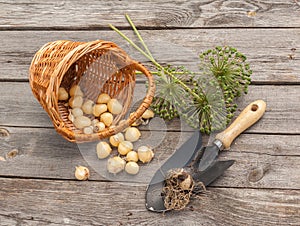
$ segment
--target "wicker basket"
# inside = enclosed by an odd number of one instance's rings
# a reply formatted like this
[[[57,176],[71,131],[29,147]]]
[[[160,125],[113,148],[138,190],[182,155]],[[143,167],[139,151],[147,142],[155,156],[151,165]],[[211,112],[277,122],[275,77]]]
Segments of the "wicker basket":
[[[139,118],[150,105],[155,91],[155,86],[153,78],[150,72],[141,64],[133,60],[120,48],[115,43],[100,40],[89,42],[77,42],[62,40],[45,44],[35,55],[30,66],[30,83],[33,93],[50,117],[56,130],[66,139],[72,142],[84,142],[95,141],[115,134],[121,131],[130,125],[138,118]],[[104,92],[117,99],[122,103],[123,109],[121,113],[114,117],[113,126],[102,131],[88,135],[77,129],[68,118],[69,112],[65,104],[58,101],[58,91],[59,87],[64,87],[68,92],[72,85],[79,83],[86,97],[95,101],[100,93]],[[131,104],[134,90],[136,71],[142,72],[148,78],[148,90],[140,106],[127,119],[117,123],[126,116]]]

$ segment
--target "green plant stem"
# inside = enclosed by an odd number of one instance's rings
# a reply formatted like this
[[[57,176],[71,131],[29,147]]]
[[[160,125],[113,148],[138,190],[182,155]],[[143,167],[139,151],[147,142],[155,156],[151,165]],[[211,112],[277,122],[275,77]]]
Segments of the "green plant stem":
[[[125,16],[127,20],[133,29],[135,33],[141,42],[146,51],[151,58],[151,59],[155,60],[154,59],[150,51],[144,41],[139,32],[136,28],[136,27],[132,21],[128,14],[125,14]]]
[[[143,55],[153,63],[155,62],[152,62],[156,60],[153,59],[152,61],[152,58],[148,56],[149,55],[145,52],[139,47],[131,40],[123,33],[121,31],[111,24],[109,24],[109,27],[113,30],[115,31],[124,39],[130,44]]]
[[[196,99],[199,101],[202,101],[202,99],[188,87],[185,83],[180,80],[175,76],[171,73],[166,70],[151,56],[144,51],[139,47],[123,33],[118,29],[112,25],[110,24],[109,23],[110,28],[117,32],[118,34],[130,44],[143,55],[148,59],[160,70],[164,71],[164,73],[171,77],[175,82],[179,84],[189,93]],[[145,44],[141,36],[139,34],[138,36],[141,42]],[[132,24],[132,22],[130,19],[128,15],[126,16],[127,20],[130,20]],[[136,28],[135,30],[137,31]],[[150,52],[149,49],[148,51]]]

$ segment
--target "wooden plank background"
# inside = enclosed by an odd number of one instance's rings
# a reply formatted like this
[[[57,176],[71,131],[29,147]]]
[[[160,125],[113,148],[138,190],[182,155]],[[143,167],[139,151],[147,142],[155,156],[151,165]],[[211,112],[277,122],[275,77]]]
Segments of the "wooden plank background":
[[[88,3],[83,0],[73,1],[69,0],[61,1],[50,1],[48,0],[41,2],[37,0],[17,0],[13,1],[3,1],[0,3],[1,27],[3,30],[8,29],[24,29],[28,28],[35,29],[94,29],[107,28],[107,23],[112,23],[118,26],[129,27],[124,21],[124,12],[130,13],[135,20],[137,26],[148,27],[156,29],[173,27],[196,28],[217,27],[221,28],[228,27],[293,27],[299,27],[300,21],[298,14],[300,7],[298,0],[279,0],[275,1],[269,0],[258,0],[254,1],[250,0],[242,1],[226,0],[210,1],[199,1],[195,0],[185,1],[177,0],[173,1],[145,0],[140,1],[136,0],[128,2],[116,0],[112,1],[99,0],[90,0]]]
[[[17,157],[0,162],[0,225],[175,225],[220,225],[300,225],[300,125],[300,57],[300,26],[300,4],[298,0],[255,0],[179,1],[137,0],[129,1],[69,1],[6,0],[0,2],[0,39],[2,44],[0,50],[0,157],[4,157],[11,149],[18,149]],[[222,152],[219,159],[233,159],[237,162],[208,188],[208,193],[199,200],[194,200],[186,210],[179,212],[170,212],[164,215],[153,213],[146,210],[144,204],[145,189],[147,184],[157,167],[192,134],[192,129],[176,120],[164,124],[157,118],[148,126],[141,127],[143,137],[136,146],[145,142],[154,145],[156,154],[154,160],[150,165],[142,167],[139,176],[126,182],[110,181],[101,173],[102,163],[95,160],[95,143],[84,145],[77,145],[66,141],[56,133],[47,115],[32,94],[28,81],[28,71],[31,60],[36,51],[47,42],[63,39],[82,41],[101,39],[113,41],[123,48],[134,58],[148,65],[150,63],[130,47],[115,33],[108,28],[109,23],[116,25],[130,37],[136,40],[124,17],[124,13],[129,13],[157,60],[164,64],[183,65],[197,72],[198,53],[218,45],[230,45],[236,47],[247,56],[253,70],[252,83],[249,88],[249,94],[237,100],[239,105],[237,114],[250,102],[257,99],[264,99],[267,103],[267,110],[263,118],[255,125],[242,134],[233,144],[230,151]],[[85,182],[76,181],[73,174],[75,165],[90,165],[91,179]],[[140,75],[134,96],[136,101],[145,93],[144,78]],[[205,146],[212,141],[214,135],[203,137]],[[257,177],[256,173],[262,173],[262,177]]]
[[[218,29],[196,30],[174,29],[176,30],[160,30],[142,31],[141,33],[156,58],[162,63],[167,63],[185,66],[191,70],[197,71],[198,55],[201,52],[219,45],[228,45],[236,47],[247,56],[251,65],[253,70],[253,74],[252,78],[254,83],[274,84],[279,83],[299,84],[300,80],[299,71],[299,63],[300,45],[298,41],[300,34],[300,29]],[[96,31],[1,31],[0,38],[4,44],[0,51],[1,74],[0,79],[5,80],[18,80],[23,81],[28,79],[28,68],[33,56],[37,50],[47,42],[59,40],[88,41],[99,39],[114,41],[128,52],[133,58],[146,63],[148,61],[127,45],[125,41],[112,31]],[[125,34],[134,39],[134,37],[131,31],[124,31]]]

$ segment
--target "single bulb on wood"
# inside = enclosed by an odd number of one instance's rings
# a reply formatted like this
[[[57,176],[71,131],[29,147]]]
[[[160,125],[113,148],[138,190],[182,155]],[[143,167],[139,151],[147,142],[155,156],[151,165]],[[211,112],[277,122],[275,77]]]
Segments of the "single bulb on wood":
[[[77,180],[85,180],[89,179],[90,175],[89,169],[87,167],[81,166],[76,166],[75,171],[75,176]]]

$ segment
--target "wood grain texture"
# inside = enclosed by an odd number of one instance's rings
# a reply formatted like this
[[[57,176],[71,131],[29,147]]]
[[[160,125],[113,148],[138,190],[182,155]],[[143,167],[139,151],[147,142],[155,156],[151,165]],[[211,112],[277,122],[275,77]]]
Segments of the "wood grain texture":
[[[299,134],[300,130],[299,126],[300,116],[299,112],[300,106],[299,97],[300,99],[300,91],[299,86],[269,86],[251,86],[249,89],[249,94],[243,97],[238,100],[239,106],[237,113],[245,107],[251,102],[258,99],[263,99],[267,104],[267,109],[265,114],[259,122],[251,127],[248,131],[252,133],[293,134]],[[2,82],[0,88],[0,101],[2,104],[0,108],[1,117],[0,118],[0,125],[24,127],[52,127],[52,123],[46,113],[36,99],[32,95],[30,87],[28,83]],[[159,120],[153,120],[152,126],[157,130],[164,130],[166,129],[171,131],[192,130],[179,120],[175,119],[175,120],[166,122],[165,125]],[[135,91],[135,98],[133,102],[134,103],[145,95],[145,86],[142,84],[137,84]]]
[[[177,148],[192,135],[192,132],[184,132],[142,131],[142,137],[140,141],[135,144],[135,148],[144,145],[151,145],[155,151],[155,157],[150,164],[141,166],[140,173],[134,177],[128,177],[124,174],[116,176],[108,175],[106,171],[106,160],[99,160],[96,156],[96,143],[92,143],[84,145],[78,145],[66,141],[62,138],[52,129],[30,128],[26,129],[22,128],[8,127],[9,136],[0,138],[1,144],[0,156],[4,156],[10,151],[15,148],[19,150],[19,154],[14,158],[4,161],[0,161],[0,176],[10,177],[41,178],[68,180],[74,180],[74,170],[76,165],[83,165],[89,167],[91,171],[91,176],[90,180],[106,180],[134,182],[145,185],[148,184],[151,178],[155,172],[160,166],[173,152]],[[300,189],[300,174],[290,172],[300,172],[300,166],[298,163],[300,159],[300,150],[299,135],[295,136],[273,135],[243,134],[238,138],[229,151],[222,152],[219,158],[222,160],[232,159],[236,160],[235,164],[225,172],[223,176],[216,181],[212,186],[222,187],[245,188],[267,188],[290,189]],[[203,143],[205,145],[212,141],[213,137],[204,136]],[[117,154],[116,149],[112,154]],[[260,177],[256,174],[262,174]]]
[[[2,42],[0,53],[0,226],[19,225],[213,225],[299,225],[300,219],[300,113],[300,56],[300,5],[299,0],[219,0],[161,1],[157,0],[125,1],[84,0],[72,1],[5,0],[0,2],[0,38]],[[87,41],[102,39],[115,42],[127,51],[133,58],[149,65],[147,60],[142,57],[106,25],[111,23],[120,28],[131,38],[136,40],[124,17],[124,13],[129,13],[157,60],[163,64],[183,65],[194,71],[198,71],[198,53],[221,44],[233,46],[247,56],[253,70],[253,83],[249,88],[249,94],[239,99],[237,114],[252,101],[263,98],[267,104],[267,111],[261,120],[236,139],[229,150],[220,153],[219,160],[235,159],[235,164],[210,186],[207,193],[199,200],[194,200],[186,210],[162,215],[145,210],[145,192],[147,183],[164,160],[192,134],[192,130],[179,120],[164,123],[160,118],[153,119],[149,125],[141,127],[143,137],[134,146],[149,144],[155,149],[155,157],[149,165],[143,165],[139,174],[135,177],[107,175],[105,167],[106,160],[98,160],[95,151],[96,143],[78,145],[68,142],[56,133],[46,113],[32,95],[28,81],[28,71],[31,60],[36,51],[47,42],[63,39],[78,41]],[[85,182],[76,181],[73,174],[76,165],[87,165],[91,171],[91,179]],[[133,103],[139,101],[145,94],[144,77],[139,75]],[[6,154],[13,149],[19,150],[15,157],[5,159]],[[212,142],[214,135],[202,137],[205,145]]]
[[[189,69],[197,72],[199,63],[198,54],[205,50],[212,48],[218,45],[227,45],[235,47],[247,56],[249,62],[253,70],[252,79],[254,83],[275,84],[300,84],[300,46],[299,42],[300,30],[296,29],[206,29],[195,29],[190,30],[182,29],[176,30],[162,30],[140,31],[153,54],[158,61],[163,64],[172,64],[176,66],[185,66]],[[123,48],[134,59],[147,63],[147,60],[131,47],[113,31],[0,31],[0,38],[3,44],[0,53],[0,80],[17,80],[21,81],[28,80],[28,72],[30,63],[36,51],[47,42],[64,39],[78,41],[89,41],[99,39],[109,40],[115,42]],[[131,31],[123,31],[134,40],[136,40]],[[138,80],[143,80],[144,76],[138,76]]]
[[[6,179],[0,178],[1,185],[0,196],[1,201],[0,218],[2,225],[124,225],[173,225],[176,218],[176,225],[292,225],[297,225],[300,220],[300,192],[296,190],[280,190],[274,189],[270,190],[262,189],[210,188],[206,195],[199,200],[192,201],[192,207],[180,212],[170,212],[164,215],[148,212],[144,206],[144,198],[145,186],[102,182],[87,182],[65,181],[63,185],[58,181],[26,179]],[[124,199],[125,193],[128,198]]]
[[[275,2],[271,0],[257,1],[253,1],[249,0],[245,1],[240,0],[198,1],[197,0],[185,1],[178,0],[174,1],[145,0],[139,1],[136,0],[128,2],[113,0],[115,1],[93,0],[87,2],[83,0],[75,1],[68,0],[62,1],[46,1],[30,0],[22,1],[20,0],[12,1],[7,0],[0,3],[0,28],[5,29],[78,29],[82,28],[89,29],[107,27],[107,23],[113,23],[119,26],[129,26],[123,17],[125,13],[130,14],[138,26],[155,27],[262,27],[299,27],[299,15],[300,3],[296,0],[279,0]]]

